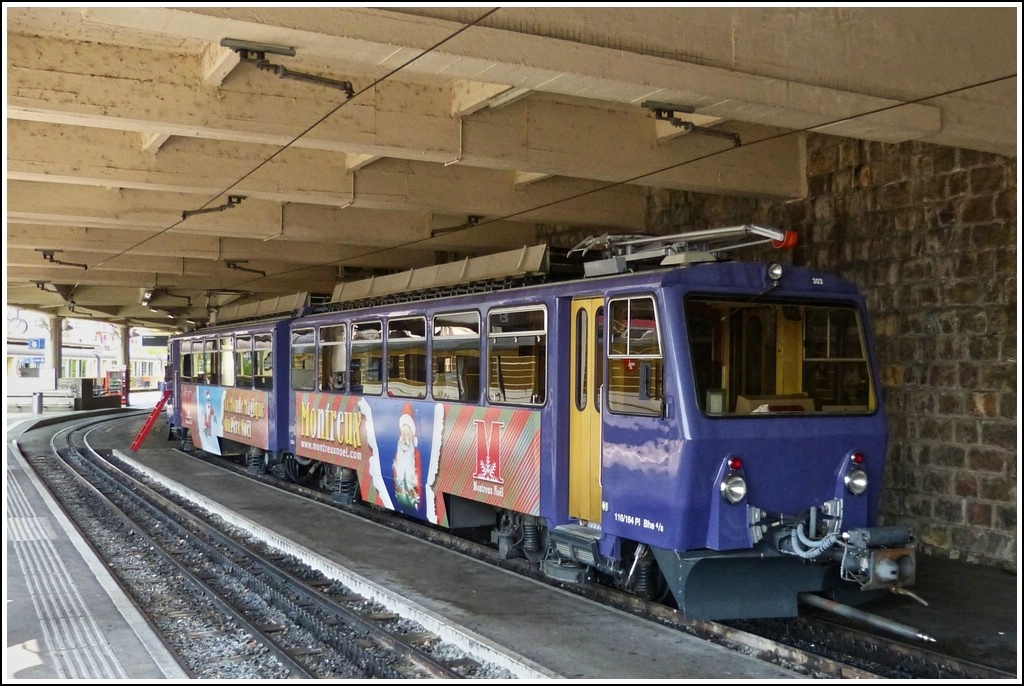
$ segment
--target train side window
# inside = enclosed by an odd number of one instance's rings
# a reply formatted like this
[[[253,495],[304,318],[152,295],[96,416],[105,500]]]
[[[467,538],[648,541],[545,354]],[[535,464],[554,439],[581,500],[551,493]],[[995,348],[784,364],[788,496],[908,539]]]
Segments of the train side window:
[[[291,389],[310,391],[315,390],[316,369],[315,364],[315,349],[314,328],[301,328],[292,331],[290,352],[291,364]]]
[[[576,349],[574,353],[576,361],[576,386],[573,390],[576,410],[581,411],[588,407],[589,393],[587,386],[587,365],[588,361],[587,346],[589,342],[589,328],[588,313],[586,309],[581,308],[577,314],[575,338],[576,344]]]
[[[326,391],[344,391],[346,387],[349,368],[347,357],[347,332],[346,325],[323,326],[320,328],[318,341],[320,360],[320,370],[319,389]]]
[[[215,341],[207,339],[202,342],[203,349],[202,354],[202,369],[203,383],[212,385],[217,383],[215,371],[215,358],[216,352],[215,345]]]
[[[254,338],[253,361],[254,387],[262,389],[271,389],[273,378],[273,334],[256,334]]]
[[[426,321],[424,316],[389,320],[387,326],[387,350],[388,360],[387,393],[390,397],[425,398],[427,369],[426,358]]]
[[[253,361],[252,338],[250,335],[238,335],[235,340],[235,352],[234,350],[236,376],[235,377],[235,386],[242,388],[251,388],[253,385]]]
[[[195,363],[195,379],[198,384],[217,384],[217,379],[215,369],[216,347],[216,341],[212,340],[197,340],[193,342],[193,351]]]
[[[383,357],[383,324],[378,320],[357,322],[352,325],[351,340],[350,375],[350,384],[351,392],[366,395],[380,395],[383,390],[382,361]]]
[[[219,345],[219,339],[209,339],[204,342],[204,366],[206,377],[206,383],[217,386],[220,382]]]
[[[220,339],[219,362],[219,376],[220,384],[226,386],[235,386],[235,370],[234,341],[232,337],[227,336]]]
[[[547,389],[546,368],[547,350],[546,309],[542,307],[530,308],[511,308],[491,311],[488,318],[488,398],[491,402],[506,404],[541,405],[545,402]]]
[[[88,364],[86,360],[78,359],[69,359],[65,357],[62,360],[61,378],[77,378],[92,377],[96,376],[88,373]]]
[[[189,340],[181,340],[179,350],[179,377],[182,382],[192,382],[194,373],[194,361],[192,351],[192,342]]]
[[[480,317],[477,312],[440,313],[434,316],[432,324],[432,396],[438,400],[478,403],[480,396]]]
[[[201,339],[196,339],[192,341],[193,378],[196,384],[203,384],[207,383],[206,365],[205,359],[204,341]]]
[[[133,390],[150,388],[152,384],[152,379],[155,375],[155,366],[154,362],[146,360],[137,360],[133,359],[131,362],[130,387]]]
[[[656,306],[652,296],[611,299],[609,306],[611,325],[609,344],[609,361],[607,399],[609,410],[617,413],[656,416],[660,416],[662,412],[664,376],[664,363],[661,349]]]

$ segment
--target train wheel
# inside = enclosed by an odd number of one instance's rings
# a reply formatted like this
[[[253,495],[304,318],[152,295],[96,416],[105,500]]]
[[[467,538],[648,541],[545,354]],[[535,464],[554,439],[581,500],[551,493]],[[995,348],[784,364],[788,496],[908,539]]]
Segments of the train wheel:
[[[353,504],[357,502],[359,497],[359,487],[357,473],[352,469],[335,465],[323,465],[321,471],[320,486],[322,490],[331,494],[332,501],[341,504]]]
[[[251,474],[257,475],[264,474],[268,471],[267,465],[268,461],[266,453],[267,452],[255,447],[250,447],[246,454],[246,463],[247,471]]]
[[[303,485],[307,484],[317,472],[318,461],[296,456],[291,454],[287,454],[284,459],[285,469],[288,478],[295,483]]]

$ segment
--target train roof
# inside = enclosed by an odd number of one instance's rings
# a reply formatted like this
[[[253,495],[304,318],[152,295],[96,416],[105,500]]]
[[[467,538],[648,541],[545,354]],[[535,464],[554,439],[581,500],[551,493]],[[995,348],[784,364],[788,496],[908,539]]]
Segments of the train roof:
[[[337,285],[327,309],[353,309],[537,285],[541,285],[660,269],[665,272],[674,267],[728,259],[732,250],[769,243],[778,248],[789,248],[796,244],[796,233],[755,225],[742,225],[692,231],[671,235],[646,236],[606,234],[587,238],[563,255],[554,256],[548,245],[540,245],[377,277]]]
[[[329,302],[312,303],[307,293],[222,308],[214,325],[176,337],[182,338],[225,331],[264,328],[282,319],[306,319],[343,311],[377,310],[403,304],[434,302],[451,307],[458,296],[476,296],[509,303],[513,300],[576,289],[582,292],[606,290],[617,286],[634,287],[644,283],[685,284],[711,292],[765,287],[766,280],[765,261],[732,261],[734,250],[770,243],[774,248],[787,249],[796,244],[796,233],[755,225],[741,225],[662,236],[606,235],[588,238],[567,252],[557,253],[545,244],[362,280],[338,284]],[[856,286],[838,277],[800,267],[787,266],[785,272],[819,276],[818,282],[827,281],[829,293],[858,295]],[[808,289],[812,279],[805,278],[781,291],[792,295]],[[719,265],[714,271],[700,268],[706,264]],[[463,305],[478,302],[459,298]],[[733,266],[723,269],[724,262]]]

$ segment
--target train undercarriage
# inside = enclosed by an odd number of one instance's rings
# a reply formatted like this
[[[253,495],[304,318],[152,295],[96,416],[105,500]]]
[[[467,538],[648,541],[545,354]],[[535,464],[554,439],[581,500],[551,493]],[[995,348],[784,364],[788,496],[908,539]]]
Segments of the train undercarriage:
[[[840,518],[807,513],[802,519],[776,521],[755,547],[744,551],[673,551],[623,539],[614,542],[612,555],[601,554],[602,530],[576,524],[548,527],[544,518],[525,515],[446,494],[449,530],[495,548],[502,559],[522,558],[537,565],[546,576],[572,585],[597,583],[681,609],[688,618],[718,620],[797,616],[800,597],[807,593],[821,594],[835,602],[857,605],[892,591],[913,595],[903,587],[913,585],[916,565],[913,535],[903,527],[858,528],[839,533]],[[250,474],[274,473],[295,483],[326,492],[339,504],[356,504],[361,501],[357,471],[284,452],[273,452],[240,445],[222,446],[226,452],[242,456]],[[180,434],[182,449],[190,453],[194,448],[186,430]],[[833,512],[835,505],[826,503],[821,509]]]
[[[549,532],[550,553],[540,564],[550,577],[582,584],[600,578],[617,587],[648,599],[671,601],[691,619],[724,620],[798,616],[799,601],[808,594],[821,594],[838,603],[857,606],[892,591],[916,597],[906,587],[914,584],[916,568],[915,541],[910,531],[903,527],[856,528],[840,533],[841,518],[820,517],[810,513],[795,521],[779,520],[752,549],[740,551],[691,550],[677,551],[625,541],[616,544],[619,554],[614,559],[600,554],[601,531],[574,524],[558,526]],[[824,511],[836,511],[834,502],[823,505]]]

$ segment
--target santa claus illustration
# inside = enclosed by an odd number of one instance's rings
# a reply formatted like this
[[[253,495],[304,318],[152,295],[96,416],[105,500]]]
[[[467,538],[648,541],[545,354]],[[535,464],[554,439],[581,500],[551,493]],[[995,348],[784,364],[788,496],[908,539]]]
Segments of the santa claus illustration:
[[[423,502],[422,491],[422,467],[415,422],[411,404],[407,403],[399,419],[400,432],[393,467],[394,484],[396,498],[400,507],[418,510]]]
[[[203,433],[208,436],[212,435],[213,429],[213,424],[216,420],[216,414],[213,405],[210,391],[207,389],[205,396],[203,419]]]
[[[357,403],[359,411],[364,419],[363,424],[366,434],[366,445],[370,455],[368,468],[372,486],[364,495],[370,502],[390,510],[395,509],[383,475],[382,458],[377,439],[372,409],[365,398],[360,398]]]

